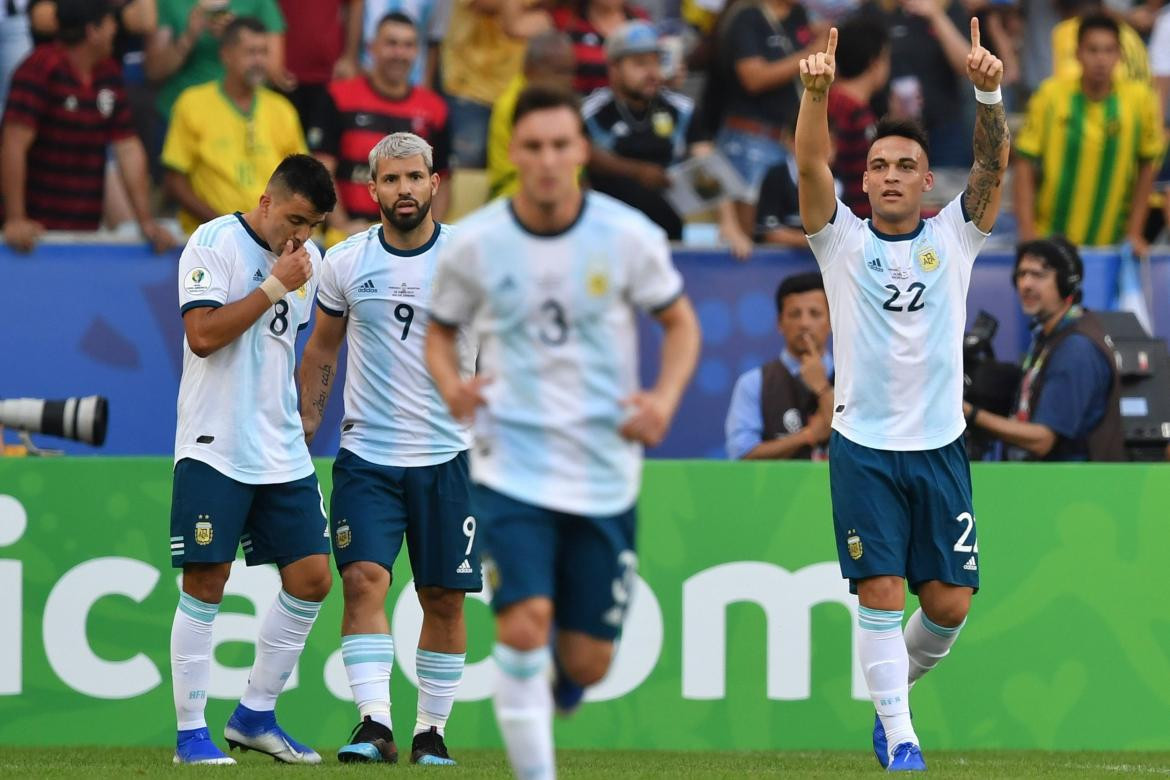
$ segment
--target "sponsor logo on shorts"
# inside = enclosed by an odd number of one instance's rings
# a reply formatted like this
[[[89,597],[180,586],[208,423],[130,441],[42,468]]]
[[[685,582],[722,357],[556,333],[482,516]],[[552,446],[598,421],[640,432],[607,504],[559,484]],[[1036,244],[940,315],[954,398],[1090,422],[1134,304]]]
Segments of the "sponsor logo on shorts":
[[[343,520],[343,524],[338,526],[336,530],[336,544],[339,549],[345,549],[351,542],[352,537],[350,528]]]
[[[846,540],[848,552],[850,556],[853,560],[859,560],[863,555],[863,546],[860,538],[852,528]]]
[[[470,564],[468,559],[465,558],[459,566],[456,571],[457,574],[472,574],[473,570]]]
[[[965,564],[963,565],[963,569],[969,571],[977,571],[977,564],[975,556],[971,556]]]
[[[202,545],[206,545],[210,544],[213,538],[213,527],[210,521],[210,515],[198,515],[198,520],[195,524],[195,530],[194,537],[197,544]]]

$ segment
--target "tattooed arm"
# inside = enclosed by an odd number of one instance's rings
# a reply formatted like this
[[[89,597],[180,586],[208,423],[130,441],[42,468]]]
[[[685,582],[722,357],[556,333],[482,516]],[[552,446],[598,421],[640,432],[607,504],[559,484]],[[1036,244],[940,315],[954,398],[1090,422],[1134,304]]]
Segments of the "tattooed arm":
[[[964,197],[964,206],[969,217],[980,230],[986,233],[992,229],[999,210],[1003,183],[1009,159],[1010,141],[1004,106],[1001,101],[991,105],[979,102],[974,133],[974,160]],[[977,90],[991,93],[999,89],[1003,73],[1003,63],[980,45],[978,18],[971,18],[971,38],[972,46],[967,63],[968,76]]]
[[[341,345],[345,338],[346,318],[333,316],[319,310],[314,329],[305,347],[300,368],[300,407],[306,442],[311,442],[322,419],[327,401],[337,373],[337,363]]]
[[[795,152],[798,174],[798,197],[800,214],[805,232],[811,235],[820,231],[834,216],[836,205],[834,179],[829,165],[830,145],[827,106],[829,88],[835,77],[835,52],[837,44],[837,28],[830,28],[826,51],[817,53],[799,62],[800,77],[805,88],[798,115],[795,136]]]

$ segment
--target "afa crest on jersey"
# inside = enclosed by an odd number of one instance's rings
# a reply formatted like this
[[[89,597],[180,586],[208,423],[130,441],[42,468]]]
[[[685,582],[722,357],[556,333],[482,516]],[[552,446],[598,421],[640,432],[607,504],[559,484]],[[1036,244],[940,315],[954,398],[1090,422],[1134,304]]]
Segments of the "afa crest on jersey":
[[[336,532],[336,544],[339,549],[344,549],[348,547],[352,540],[351,529],[346,523],[337,527]]]
[[[213,538],[213,528],[210,519],[210,515],[198,515],[199,521],[195,523],[195,530],[194,537],[197,544],[202,545],[206,545],[210,544]]]
[[[928,272],[935,271],[939,266],[939,258],[935,250],[929,246],[919,252],[918,259],[919,264],[923,271]]]

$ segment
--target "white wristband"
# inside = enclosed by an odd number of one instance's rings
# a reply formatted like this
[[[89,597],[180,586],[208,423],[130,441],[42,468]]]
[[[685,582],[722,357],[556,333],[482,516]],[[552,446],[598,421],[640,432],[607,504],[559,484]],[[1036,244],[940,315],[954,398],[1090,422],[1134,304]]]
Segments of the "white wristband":
[[[994,105],[1002,102],[1002,92],[999,86],[993,91],[983,91],[975,87],[975,97],[978,102],[988,105]]]
[[[260,284],[258,289],[262,290],[270,300],[270,303],[274,305],[288,293],[288,289],[273,275],[270,275]]]

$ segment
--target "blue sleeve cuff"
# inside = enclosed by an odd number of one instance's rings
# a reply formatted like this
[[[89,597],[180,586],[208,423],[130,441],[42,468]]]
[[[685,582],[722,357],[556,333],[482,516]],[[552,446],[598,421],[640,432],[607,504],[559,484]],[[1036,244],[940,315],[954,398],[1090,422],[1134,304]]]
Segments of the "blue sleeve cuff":
[[[191,301],[181,306],[180,313],[183,314],[192,309],[199,308],[218,308],[223,305],[221,302],[210,299],[203,299]]]
[[[323,304],[318,297],[317,301],[317,305],[320,310],[327,315],[337,318],[341,318],[345,316],[345,312],[333,309]]]

